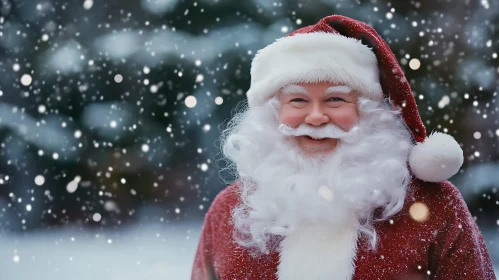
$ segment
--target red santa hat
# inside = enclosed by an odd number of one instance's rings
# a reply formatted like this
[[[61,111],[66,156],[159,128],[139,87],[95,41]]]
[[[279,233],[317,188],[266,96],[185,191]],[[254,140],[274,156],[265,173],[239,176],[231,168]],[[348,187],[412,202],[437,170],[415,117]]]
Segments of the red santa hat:
[[[463,151],[453,137],[447,134],[436,132],[427,137],[425,127],[421,120],[416,103],[408,82],[395,56],[387,44],[372,27],[363,22],[337,15],[333,15],[324,18],[316,24],[298,29],[262,49],[256,54],[251,67],[251,86],[247,93],[249,107],[261,105],[271,98],[279,89],[288,84],[327,81],[345,84],[357,91],[364,97],[380,101],[388,97],[393,104],[401,109],[402,117],[416,142],[409,157],[409,165],[415,177],[428,182],[438,182],[446,180],[458,172],[463,162]]]

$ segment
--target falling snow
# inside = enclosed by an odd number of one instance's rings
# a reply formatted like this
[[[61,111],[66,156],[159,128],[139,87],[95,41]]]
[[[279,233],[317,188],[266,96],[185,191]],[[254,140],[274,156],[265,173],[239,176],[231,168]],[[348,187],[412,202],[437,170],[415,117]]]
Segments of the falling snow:
[[[225,170],[218,139],[228,120],[245,105],[245,94],[251,83],[251,60],[260,48],[298,28],[311,24],[327,12],[352,15],[370,23],[393,49],[412,88],[427,131],[445,131],[455,138],[464,151],[465,165],[451,181],[458,186],[487,242],[495,267],[499,272],[499,162],[499,86],[498,31],[494,26],[499,8],[498,1],[319,1],[274,1],[250,0],[242,6],[237,0],[213,1],[143,0],[127,2],[83,1],[11,1],[2,1],[0,17],[0,128],[0,226],[4,277],[10,279],[82,279],[141,279],[188,279],[202,221],[214,198],[233,177]],[[409,219],[424,223],[433,213],[425,203],[408,204]],[[326,203],[335,201],[333,190],[317,185],[317,195]],[[110,268],[121,260],[124,264],[121,272]],[[426,266],[419,266],[420,273],[432,275]],[[396,218],[387,224],[397,226]]]
[[[40,175],[37,175],[34,180],[35,184],[39,186],[42,186],[45,182],[45,180],[44,176]]]
[[[80,176],[76,176],[74,179],[67,184],[66,189],[68,193],[72,193],[76,192],[76,191],[81,180],[81,178]]]
[[[22,75],[21,80],[20,80],[22,85],[27,86],[28,86],[32,83],[32,79],[31,75],[27,74],[23,74],[25,75]]]

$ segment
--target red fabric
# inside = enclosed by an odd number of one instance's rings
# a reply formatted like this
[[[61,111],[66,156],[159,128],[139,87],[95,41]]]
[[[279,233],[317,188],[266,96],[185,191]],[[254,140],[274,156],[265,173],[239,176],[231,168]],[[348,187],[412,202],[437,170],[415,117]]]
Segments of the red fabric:
[[[389,98],[393,103],[401,108],[403,119],[417,142],[424,142],[426,135],[425,127],[421,120],[416,103],[408,82],[399,64],[397,59],[386,42],[378,34],[372,27],[363,22],[339,15],[333,15],[324,18],[314,25],[304,27],[290,33],[288,36],[305,33],[322,32],[340,34],[344,36],[359,39],[364,44],[371,47],[377,58],[379,67],[380,82],[384,95]]]
[[[482,280],[496,279],[486,246],[479,230],[457,188],[447,181],[439,183],[428,183],[417,180],[409,187],[403,209],[393,219],[393,225],[388,221],[375,224],[380,241],[376,252],[369,250],[365,241],[359,238],[354,280],[378,279],[409,279]],[[251,257],[246,249],[239,247],[232,239],[231,211],[239,201],[236,185],[231,185],[222,191],[213,202],[206,216],[198,247],[192,272],[192,280],[223,279],[277,279],[276,275],[279,258],[278,253],[256,258]],[[429,219],[422,223],[414,221],[409,214],[409,207],[417,201],[426,204],[430,211]]]

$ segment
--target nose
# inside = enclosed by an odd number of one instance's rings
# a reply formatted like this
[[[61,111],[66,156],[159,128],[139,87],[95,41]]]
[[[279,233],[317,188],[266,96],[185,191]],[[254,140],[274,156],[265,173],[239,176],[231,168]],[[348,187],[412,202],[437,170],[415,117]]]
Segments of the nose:
[[[308,124],[315,126],[319,126],[328,122],[329,122],[329,117],[323,113],[318,108],[314,108],[305,118],[305,122]]]

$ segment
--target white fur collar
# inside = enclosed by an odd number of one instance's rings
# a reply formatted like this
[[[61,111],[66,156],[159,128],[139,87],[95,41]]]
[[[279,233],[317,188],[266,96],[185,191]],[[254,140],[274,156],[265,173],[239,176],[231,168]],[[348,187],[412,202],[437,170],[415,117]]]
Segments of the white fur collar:
[[[305,279],[317,280],[328,279],[333,279],[348,280],[352,279],[355,269],[354,264],[357,252],[357,228],[352,225],[348,225],[335,228],[328,227],[324,225],[309,225],[297,228],[296,231],[286,237],[281,243],[280,262],[278,268],[278,279],[282,280]]]

